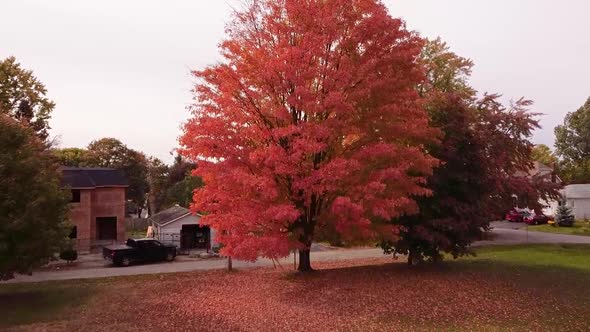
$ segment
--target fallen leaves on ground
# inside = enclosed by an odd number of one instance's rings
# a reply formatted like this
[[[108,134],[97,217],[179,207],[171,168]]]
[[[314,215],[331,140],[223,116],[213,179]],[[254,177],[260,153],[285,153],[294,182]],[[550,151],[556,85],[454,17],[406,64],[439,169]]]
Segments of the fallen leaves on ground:
[[[333,331],[460,330],[552,330],[551,326],[569,331],[590,329],[587,309],[545,290],[522,287],[509,278],[498,275],[488,275],[482,271],[456,270],[448,267],[438,268],[412,269],[384,258],[378,259],[316,264],[317,272],[307,275],[299,275],[292,272],[269,268],[243,270],[230,273],[223,271],[201,272],[113,279],[94,281],[95,295],[86,304],[72,309],[66,320],[19,327],[18,331],[148,331],[155,330],[178,331]]]

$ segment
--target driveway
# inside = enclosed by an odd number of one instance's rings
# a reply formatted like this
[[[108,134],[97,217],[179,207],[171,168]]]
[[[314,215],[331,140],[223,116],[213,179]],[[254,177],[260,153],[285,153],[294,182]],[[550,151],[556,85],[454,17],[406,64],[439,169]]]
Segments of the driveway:
[[[220,269],[226,268],[226,259],[200,260],[191,260],[180,257],[175,262],[140,265],[122,268],[106,265],[101,261],[94,262],[96,266],[82,269],[67,269],[59,271],[39,271],[30,276],[24,276],[20,275],[15,279],[8,281],[8,283],[29,282],[36,282],[54,280],[98,278],[122,276],[184,272]],[[496,245],[502,245],[552,243],[585,244],[590,244],[590,237],[536,232],[530,232],[520,227],[525,225],[510,224],[505,222],[493,222],[492,227],[492,240],[475,242],[473,247]],[[312,261],[333,261],[383,257],[384,255],[380,248],[358,248],[356,249],[329,249],[312,252]],[[245,268],[273,266],[273,261],[266,259],[262,259],[255,262],[234,261],[233,266],[237,268]],[[279,261],[281,266],[285,269],[294,269],[292,255]]]
[[[491,223],[492,229],[492,240],[480,241],[474,244],[474,246],[503,245],[526,244],[526,243],[535,244],[561,243],[568,244],[590,244],[590,237],[586,236],[582,236],[529,231],[528,226],[524,223],[512,223],[502,221],[504,222],[495,222]]]
[[[517,223],[518,222],[499,221],[495,221],[490,223],[490,227],[493,229],[522,229],[527,227],[528,225],[527,224],[523,222]]]

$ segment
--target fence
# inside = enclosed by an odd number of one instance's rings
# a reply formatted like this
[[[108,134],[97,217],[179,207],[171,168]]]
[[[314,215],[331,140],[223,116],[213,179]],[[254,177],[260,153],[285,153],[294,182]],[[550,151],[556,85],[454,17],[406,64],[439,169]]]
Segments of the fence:
[[[174,245],[177,249],[178,254],[187,255],[195,251],[205,251],[209,252],[212,250],[210,240],[204,237],[202,239],[198,239],[194,242],[184,242],[184,247],[183,245],[182,236],[178,233],[156,233],[154,237],[163,244],[168,245]]]
[[[101,240],[86,238],[76,238],[70,240],[75,249],[81,252],[101,253],[103,247],[120,244],[124,244],[126,240],[121,242],[116,240]],[[177,249],[178,254],[182,254],[186,255],[191,253],[191,251],[198,250],[210,250],[210,242],[202,243],[196,243],[195,246],[203,246],[200,248],[183,248],[182,244],[181,235],[177,233],[159,233],[154,236],[155,239],[166,245],[174,245]]]
[[[180,234],[176,233],[157,233],[156,235],[155,233],[155,238],[162,243],[168,245],[173,245],[180,249],[181,245],[181,239]]]
[[[160,234],[155,234],[155,238],[163,244],[168,245],[174,245],[177,249],[177,253],[183,255],[188,255],[193,249],[185,248],[184,249],[182,244],[181,235],[178,233],[158,233]],[[202,249],[206,249],[208,248],[204,248]]]

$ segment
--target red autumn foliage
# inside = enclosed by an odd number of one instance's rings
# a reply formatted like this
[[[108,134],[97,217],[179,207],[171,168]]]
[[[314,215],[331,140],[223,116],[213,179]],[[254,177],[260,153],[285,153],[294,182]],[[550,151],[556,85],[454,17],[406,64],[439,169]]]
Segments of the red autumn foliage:
[[[300,270],[310,270],[309,247],[317,232],[328,230],[346,238],[357,239],[396,238],[397,228],[388,221],[394,218],[419,212],[413,198],[430,194],[424,187],[425,179],[437,161],[423,152],[422,144],[435,138],[416,88],[424,80],[424,73],[417,60],[423,43],[417,35],[407,31],[403,22],[390,16],[382,3],[374,0],[341,0],[283,1],[255,0],[244,10],[236,13],[227,30],[229,37],[220,45],[224,62],[193,73],[200,83],[196,85],[192,119],[186,123],[181,141],[183,155],[200,163],[195,175],[201,176],[207,185],[195,192],[193,210],[206,212],[202,222],[217,229],[218,241],[224,244],[223,254],[251,261],[261,256],[271,258],[285,256],[293,249],[301,250]]]

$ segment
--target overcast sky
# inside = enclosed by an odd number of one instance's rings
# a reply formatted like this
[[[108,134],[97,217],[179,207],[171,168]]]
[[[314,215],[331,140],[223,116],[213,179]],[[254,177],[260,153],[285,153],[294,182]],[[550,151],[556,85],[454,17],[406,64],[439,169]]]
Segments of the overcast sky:
[[[62,147],[85,147],[90,141],[103,137],[116,137],[131,147],[170,162],[180,134],[180,125],[189,116],[185,108],[191,101],[190,89],[193,82],[189,72],[219,60],[217,45],[224,35],[224,26],[234,0],[50,0],[2,0],[0,15],[0,59],[14,54],[25,68],[32,69],[49,90],[49,97],[57,103],[51,122],[53,136],[59,136]],[[562,121],[566,113],[578,109],[590,95],[590,22],[587,18],[590,2],[585,0],[550,1],[546,0],[385,0],[392,15],[406,20],[409,28],[429,37],[442,37],[460,55],[473,59],[476,65],[471,82],[477,90],[502,93],[507,100],[524,96],[535,101],[534,111],[546,114],[540,120],[544,128],[535,134],[534,143],[554,144],[553,128]]]

